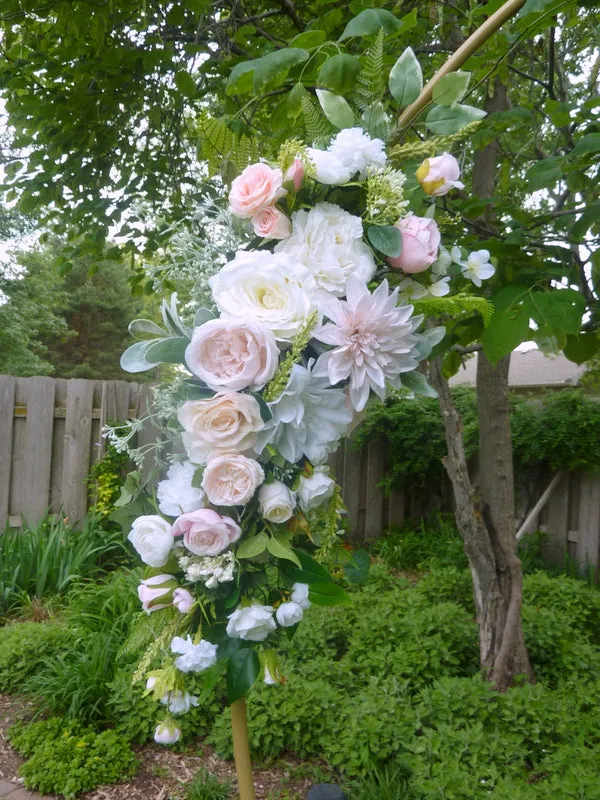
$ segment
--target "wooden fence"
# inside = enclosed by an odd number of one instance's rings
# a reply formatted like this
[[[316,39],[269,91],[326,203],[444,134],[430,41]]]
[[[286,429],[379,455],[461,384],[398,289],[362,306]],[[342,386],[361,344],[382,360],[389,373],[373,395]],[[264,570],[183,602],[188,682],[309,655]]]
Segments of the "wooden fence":
[[[72,521],[80,520],[87,510],[89,498],[86,481],[90,466],[103,454],[104,442],[100,432],[107,419],[123,420],[142,416],[149,402],[152,390],[147,385],[121,381],[66,380],[47,378],[18,378],[0,375],[0,532],[6,524],[19,525],[22,519],[34,524],[49,509],[56,514],[61,508]],[[414,488],[386,497],[378,485],[386,471],[386,442],[372,442],[359,453],[346,441],[330,459],[347,505],[352,538],[358,542],[376,538],[390,525],[399,525],[406,519],[417,519],[435,511],[452,511],[452,493],[447,479],[425,488]],[[548,530],[547,556],[554,561],[561,561],[567,553],[581,565],[600,563],[600,476],[574,473],[556,478],[549,492],[542,492],[552,476],[542,475],[529,488],[519,516],[524,517],[540,495],[547,495],[545,504],[529,515],[526,530]],[[152,441],[157,431],[147,425],[141,432],[139,444]]]
[[[24,520],[34,524],[50,509],[54,514],[62,508],[68,519],[81,520],[88,507],[88,490],[85,482],[91,465],[101,457],[105,445],[100,431],[108,419],[122,420],[139,417],[146,407],[150,397],[150,388],[146,385],[123,381],[62,380],[45,377],[22,378],[0,375],[0,532],[7,523],[16,527]]]

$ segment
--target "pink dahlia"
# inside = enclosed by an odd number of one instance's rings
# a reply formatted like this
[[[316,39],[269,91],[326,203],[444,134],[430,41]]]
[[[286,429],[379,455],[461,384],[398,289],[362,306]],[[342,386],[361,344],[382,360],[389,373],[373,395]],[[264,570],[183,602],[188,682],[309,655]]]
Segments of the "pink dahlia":
[[[316,377],[327,377],[332,385],[349,378],[349,395],[351,404],[359,412],[366,406],[371,388],[381,399],[385,398],[387,384],[398,386],[400,373],[414,370],[419,363],[411,354],[411,350],[416,341],[412,334],[423,318],[411,318],[413,307],[409,305],[397,306],[398,288],[390,294],[387,281],[383,281],[371,295],[364,280],[354,275],[348,281],[345,301],[327,297],[319,307],[332,322],[314,329],[313,335],[317,340],[333,346],[333,349],[321,355],[317,361],[312,373]]]

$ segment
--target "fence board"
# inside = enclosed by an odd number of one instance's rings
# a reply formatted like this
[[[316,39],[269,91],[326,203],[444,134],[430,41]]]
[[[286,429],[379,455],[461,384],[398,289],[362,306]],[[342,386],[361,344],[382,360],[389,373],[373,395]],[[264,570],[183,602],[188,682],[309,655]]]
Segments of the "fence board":
[[[15,386],[15,379],[11,376],[0,376],[0,525],[2,530],[9,513],[9,507],[10,485],[12,458],[14,406]]]
[[[377,538],[381,535],[383,524],[384,496],[379,484],[385,473],[385,451],[382,443],[375,441],[368,444],[366,471],[366,497],[364,531],[364,539],[369,540]]]
[[[361,453],[354,451],[348,443],[344,443],[343,466],[344,464],[344,479],[342,489],[343,498],[347,509],[350,523],[350,533],[353,538],[363,538],[363,530],[360,517],[361,483],[361,461],[362,463]]]
[[[26,392],[27,413],[25,429],[25,449],[30,456],[26,459],[24,467],[24,477],[27,490],[26,503],[20,510],[22,517],[30,524],[35,524],[45,515],[50,505],[50,485],[52,450],[52,438],[47,434],[53,427],[55,396],[55,383],[52,378],[42,377],[28,378],[25,386]]]
[[[584,474],[580,478],[581,483],[580,494],[579,519],[579,536],[577,552],[577,560],[580,566],[594,565],[598,563],[598,555],[600,535],[600,477]]]
[[[569,492],[570,476],[565,474],[554,490],[541,514],[541,528],[548,532],[548,539],[544,547],[544,556],[550,563],[560,564],[563,560],[567,551]]]
[[[65,429],[65,444],[62,486],[62,496],[65,512],[70,521],[81,520],[87,511],[88,492],[85,480],[89,471],[91,430],[93,403],[93,382],[84,380],[75,379],[69,382],[67,393]]]

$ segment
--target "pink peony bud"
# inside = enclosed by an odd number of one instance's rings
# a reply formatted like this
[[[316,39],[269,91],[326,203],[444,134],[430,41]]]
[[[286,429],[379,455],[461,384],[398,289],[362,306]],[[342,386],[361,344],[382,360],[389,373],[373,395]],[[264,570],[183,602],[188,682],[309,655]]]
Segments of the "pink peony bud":
[[[181,588],[177,588],[173,593],[173,605],[177,608],[180,613],[184,614],[189,612],[194,604],[194,598],[188,590]]]
[[[289,237],[291,233],[291,223],[288,217],[275,207],[271,206],[258,212],[252,219],[252,223],[255,233],[260,237],[272,239],[283,239]]]
[[[438,227],[433,219],[420,217],[410,214],[398,221],[395,226],[402,232],[402,251],[399,257],[386,259],[392,268],[400,269],[407,273],[418,273],[424,271],[436,260],[441,239]]]
[[[173,598],[173,591],[176,586],[176,580],[174,576],[169,574],[161,574],[159,575],[142,580],[138,587],[137,592],[144,611],[149,614],[155,611],[166,607],[172,604]]]
[[[458,162],[455,157],[448,153],[444,153],[440,156],[426,159],[421,165],[416,172],[416,177],[424,191],[429,195],[438,197],[446,195],[453,188],[464,189],[464,184],[459,180],[460,176],[460,168]]]
[[[291,166],[288,170],[285,176],[285,182],[292,182],[295,192],[299,191],[304,179],[305,169],[303,162],[300,158],[296,158]]]

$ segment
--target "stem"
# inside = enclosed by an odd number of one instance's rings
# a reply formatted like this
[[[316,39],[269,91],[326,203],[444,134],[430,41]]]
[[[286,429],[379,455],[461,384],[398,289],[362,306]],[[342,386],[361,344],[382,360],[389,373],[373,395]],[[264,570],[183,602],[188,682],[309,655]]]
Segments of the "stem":
[[[445,75],[458,69],[511,17],[525,4],[525,0],[509,0],[493,14],[463,43],[430,80],[422,90],[416,100],[403,111],[398,120],[398,128],[406,128],[432,100],[433,89]]]
[[[248,734],[245,697],[241,697],[231,704],[231,720],[234,755],[238,784],[239,800],[256,800],[252,773],[252,767]]]

